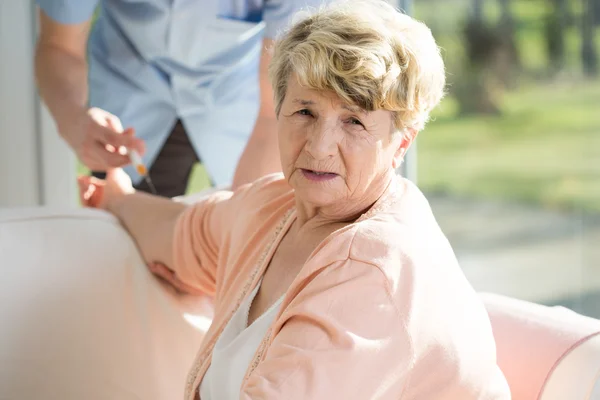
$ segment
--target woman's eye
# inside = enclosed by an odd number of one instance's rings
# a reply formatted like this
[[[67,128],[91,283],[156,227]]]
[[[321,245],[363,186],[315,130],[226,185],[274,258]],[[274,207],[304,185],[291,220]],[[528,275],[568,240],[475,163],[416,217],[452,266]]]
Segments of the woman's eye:
[[[312,113],[307,109],[302,109],[297,112],[297,113],[301,115],[310,116],[312,116]]]
[[[361,122],[361,121],[355,118],[350,118],[347,122],[353,125],[358,125],[364,127],[364,126]]]

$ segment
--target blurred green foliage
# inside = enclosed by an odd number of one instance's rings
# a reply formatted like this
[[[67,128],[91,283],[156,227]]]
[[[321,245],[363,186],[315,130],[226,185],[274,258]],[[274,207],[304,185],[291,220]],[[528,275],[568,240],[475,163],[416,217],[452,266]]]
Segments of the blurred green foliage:
[[[581,30],[578,23],[582,10],[580,1],[570,0],[569,6],[572,22],[565,28],[565,64],[562,71],[552,71],[547,47],[545,25],[550,11],[549,0],[511,0],[510,5],[516,27],[515,36],[521,64],[514,87],[504,88],[499,96],[500,115],[462,115],[455,95],[457,87],[465,86],[461,80],[472,78],[462,73],[465,63],[463,38],[460,31],[468,15],[471,1],[461,0],[415,0],[415,16],[430,25],[442,49],[448,70],[449,95],[435,112],[433,119],[418,140],[418,184],[425,192],[499,200],[519,201],[562,210],[580,210],[600,213],[600,80],[583,78],[581,56]],[[495,0],[484,2],[485,22],[492,24],[499,19],[499,3]],[[600,32],[596,27],[596,45],[600,44]]]

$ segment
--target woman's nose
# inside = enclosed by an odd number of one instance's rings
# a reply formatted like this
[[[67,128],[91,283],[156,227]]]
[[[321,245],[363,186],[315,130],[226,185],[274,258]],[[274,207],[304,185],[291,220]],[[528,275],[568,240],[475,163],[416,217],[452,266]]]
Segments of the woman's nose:
[[[338,147],[338,129],[337,124],[324,122],[317,124],[311,128],[307,136],[306,149],[311,156],[316,159],[320,159],[327,158],[336,154]]]

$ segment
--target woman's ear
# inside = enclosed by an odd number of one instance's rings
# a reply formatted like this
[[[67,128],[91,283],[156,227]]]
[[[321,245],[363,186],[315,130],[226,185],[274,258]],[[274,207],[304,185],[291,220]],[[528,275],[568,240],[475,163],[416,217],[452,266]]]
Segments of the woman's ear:
[[[399,146],[394,155],[394,157],[392,161],[392,167],[395,169],[399,168],[403,161],[406,150],[404,147]]]
[[[395,170],[401,165],[403,160],[406,153],[418,134],[417,130],[410,128],[408,128],[403,131],[396,133],[401,136],[400,142],[394,156],[392,165]]]

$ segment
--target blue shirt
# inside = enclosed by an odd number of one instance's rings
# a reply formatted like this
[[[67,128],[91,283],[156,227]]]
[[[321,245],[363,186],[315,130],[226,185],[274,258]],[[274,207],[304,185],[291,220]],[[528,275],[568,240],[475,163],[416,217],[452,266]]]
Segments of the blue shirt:
[[[259,91],[258,70],[262,38],[274,38],[286,26],[297,11],[308,6],[318,6],[322,0],[102,0],[98,18],[91,31],[88,45],[89,69],[89,105],[109,111],[120,118],[124,127],[133,127],[147,145],[144,163],[151,165],[178,118],[182,121],[197,153],[207,169],[215,184],[223,185],[231,183],[237,162],[253,129],[259,106]],[[84,22],[93,16],[100,0],[36,0],[40,7],[48,16],[60,23],[70,24]],[[125,170],[137,184],[140,178],[130,165]]]

